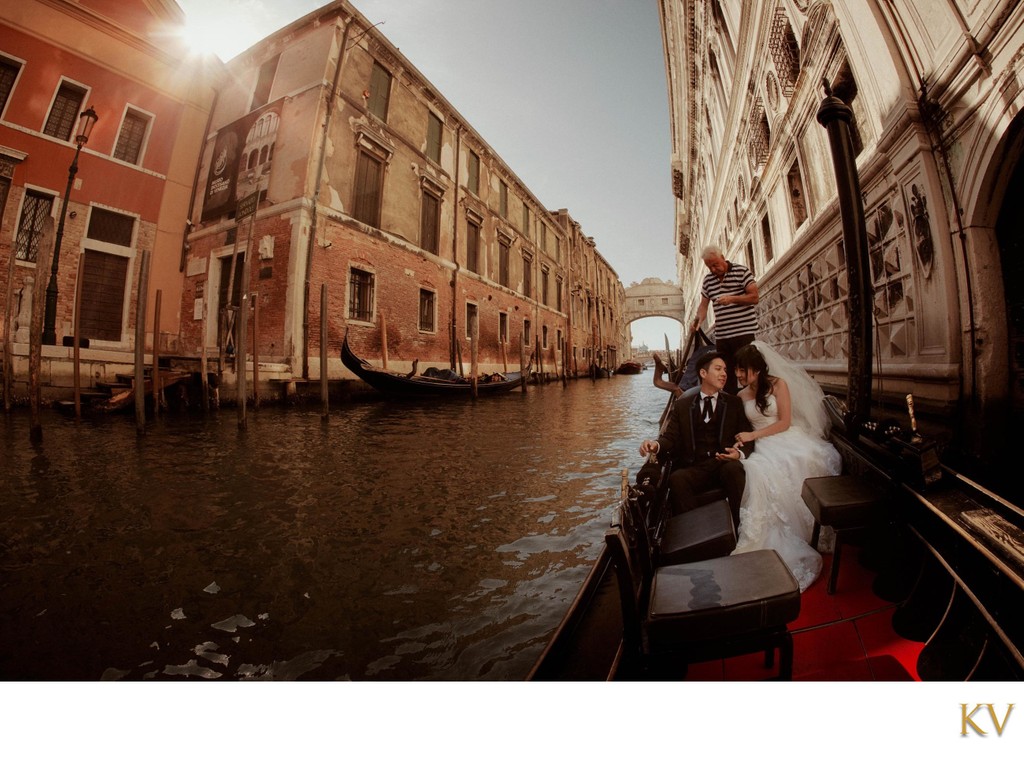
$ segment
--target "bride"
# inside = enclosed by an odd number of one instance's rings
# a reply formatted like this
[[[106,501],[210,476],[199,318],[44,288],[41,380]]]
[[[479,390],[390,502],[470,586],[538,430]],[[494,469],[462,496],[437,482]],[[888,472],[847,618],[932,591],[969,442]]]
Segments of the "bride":
[[[775,549],[792,571],[803,591],[819,576],[822,566],[822,557],[809,543],[813,528],[813,517],[800,497],[804,478],[840,474],[841,456],[827,440],[828,421],[821,390],[805,371],[789,362],[763,342],[756,341],[735,353],[736,378],[743,389],[738,393],[753,430],[736,435],[737,447],[756,439],[756,450],[745,459],[746,486],[741,503],[738,541],[734,554],[767,548]]]

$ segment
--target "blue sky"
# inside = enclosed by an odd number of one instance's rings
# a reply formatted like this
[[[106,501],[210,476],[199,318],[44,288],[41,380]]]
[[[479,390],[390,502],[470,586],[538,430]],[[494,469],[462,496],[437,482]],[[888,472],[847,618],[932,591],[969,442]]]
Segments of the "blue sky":
[[[357,0],[352,4],[372,22],[382,22],[378,28],[425,75],[549,209],[568,208],[627,286],[650,276],[675,280],[668,106],[657,4],[650,0]],[[270,33],[324,4],[318,0],[177,0],[190,21],[215,31],[211,49],[226,61]],[[679,327],[668,319],[645,319],[633,324],[634,342],[663,347],[666,331],[674,344]]]

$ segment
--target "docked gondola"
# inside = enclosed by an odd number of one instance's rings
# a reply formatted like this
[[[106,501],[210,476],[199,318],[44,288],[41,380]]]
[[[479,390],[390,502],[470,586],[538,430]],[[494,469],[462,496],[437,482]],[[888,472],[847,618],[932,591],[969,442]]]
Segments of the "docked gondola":
[[[391,396],[404,397],[471,397],[473,393],[473,384],[468,378],[444,373],[435,377],[420,374],[416,375],[402,374],[375,368],[352,351],[346,335],[341,350],[342,363],[363,381],[380,392]],[[477,379],[476,392],[478,396],[490,396],[509,392],[522,385],[522,374],[517,371],[483,376]]]
[[[640,374],[643,370],[643,365],[637,362],[631,361],[622,362],[615,371],[616,374],[627,375]]]

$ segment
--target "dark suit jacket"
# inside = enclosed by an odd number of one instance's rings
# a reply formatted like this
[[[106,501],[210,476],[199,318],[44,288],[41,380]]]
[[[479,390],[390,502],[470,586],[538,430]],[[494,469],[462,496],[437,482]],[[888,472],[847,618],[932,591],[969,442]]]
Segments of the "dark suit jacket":
[[[659,438],[659,454],[663,453],[673,459],[675,468],[690,466],[696,462],[696,443],[695,426],[704,422],[700,420],[700,388],[694,388],[675,401]],[[735,435],[740,432],[753,430],[743,410],[743,403],[737,396],[720,392],[713,424],[715,427],[719,449],[735,446]],[[743,457],[749,456],[755,448],[752,441],[743,445]]]

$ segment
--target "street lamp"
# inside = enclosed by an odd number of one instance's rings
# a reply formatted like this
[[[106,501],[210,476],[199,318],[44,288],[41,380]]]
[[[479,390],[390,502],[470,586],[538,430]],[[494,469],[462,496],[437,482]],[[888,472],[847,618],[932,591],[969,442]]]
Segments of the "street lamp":
[[[58,292],[57,278],[59,265],[59,257],[68,202],[74,179],[78,169],[78,158],[82,148],[87,142],[98,117],[91,106],[80,114],[79,131],[75,138],[77,145],[73,160],[70,166],[67,187],[62,202],[60,218],[55,237],[55,245],[52,260],[50,278],[46,290],[46,294],[42,343],[48,345],[56,345],[55,321]]]

